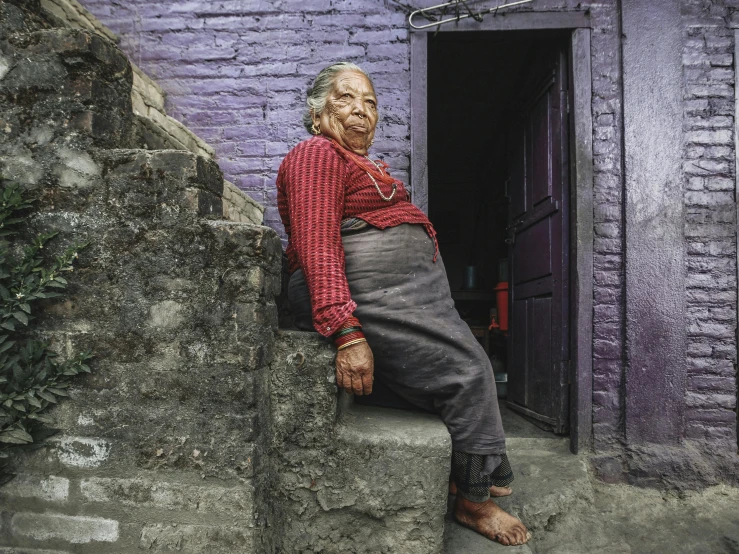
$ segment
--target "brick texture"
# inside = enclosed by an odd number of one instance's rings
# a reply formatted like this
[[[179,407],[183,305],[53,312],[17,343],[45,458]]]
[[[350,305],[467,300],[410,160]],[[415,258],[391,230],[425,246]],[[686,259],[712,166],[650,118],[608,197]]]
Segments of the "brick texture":
[[[400,179],[407,181],[409,142],[409,40],[405,15],[378,2],[345,2],[338,8],[327,0],[284,3],[263,3],[186,1],[112,3],[106,0],[90,0],[82,3],[122,37],[121,46],[131,59],[158,82],[168,94],[167,111],[215,147],[225,177],[266,207],[264,223],[283,233],[275,205],[274,186],[277,168],[288,149],[308,137],[300,122],[306,90],[317,71],[332,61],[346,59],[358,62],[373,76],[382,104],[382,117],[374,149],[383,155]]]
[[[623,365],[624,330],[623,227],[622,203],[623,193],[622,155],[622,112],[619,14],[614,5],[605,4],[593,7],[592,14],[594,31],[591,35],[593,110],[594,218],[594,303],[593,326],[593,437],[596,450],[608,450],[622,440],[624,431]]]
[[[736,300],[737,296],[736,265],[735,142],[734,131],[734,31],[725,24],[736,8],[730,9],[731,2],[720,0],[707,1],[685,0],[684,5],[684,39],[683,56],[684,78],[684,127],[685,227],[687,275],[688,385],[686,396],[686,436],[691,439],[708,442],[729,452],[736,450]]]

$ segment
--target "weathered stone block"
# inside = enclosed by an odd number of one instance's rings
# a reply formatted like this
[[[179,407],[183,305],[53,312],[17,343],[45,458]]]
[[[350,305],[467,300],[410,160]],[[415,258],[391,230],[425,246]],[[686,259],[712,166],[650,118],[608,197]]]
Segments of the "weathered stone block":
[[[331,345],[316,333],[293,331],[279,331],[277,336],[274,359],[270,373],[271,381],[270,389],[272,409],[272,443],[275,447],[286,442],[301,445],[325,444],[332,439],[326,429],[332,429],[337,416],[337,402],[334,365],[335,353]]]
[[[146,524],[142,531],[139,544],[139,549],[153,552],[181,552],[185,554],[198,554],[205,552],[216,554],[231,554],[255,552],[253,534],[249,529],[241,528],[195,525],[159,524]]]
[[[117,541],[119,537],[119,525],[117,521],[98,517],[76,516],[48,513],[41,514],[24,512],[13,515],[10,525],[11,531],[14,536],[20,538],[28,538],[41,541],[55,539],[74,544],[85,544],[93,542],[106,542],[111,543]]]
[[[57,550],[46,550],[44,549],[15,547],[11,546],[7,547],[0,546],[0,554],[73,554],[65,549],[65,551]]]
[[[451,440],[445,427],[437,417],[418,413],[355,406],[340,414],[336,395],[333,348],[316,333],[281,331],[278,335],[276,352],[270,375],[270,398],[272,417],[270,464],[273,469],[273,532],[268,539],[278,552],[386,552],[433,553],[441,550],[451,448]]]
[[[62,464],[69,467],[86,469],[98,467],[106,461],[110,455],[112,444],[108,441],[103,439],[90,437],[77,437],[68,435],[64,435],[55,439],[51,439],[49,444],[53,444],[57,455]]]
[[[124,54],[117,47],[113,42],[94,33],[69,29],[50,29],[27,34],[18,35],[9,41],[18,48],[22,48],[25,53],[29,55],[55,53],[69,59],[71,63],[80,63],[76,56],[82,56],[103,64],[95,73],[97,77],[102,78],[112,75],[130,73],[130,65]]]
[[[53,476],[46,476],[34,474],[19,474],[9,483],[0,488],[0,504],[7,503],[1,499],[9,497],[26,498],[36,498],[40,500],[51,502],[63,502],[68,499],[70,484],[69,479],[63,477]]]
[[[6,56],[13,62],[0,84],[0,94],[9,105],[17,108],[20,119],[55,122],[81,131],[85,141],[102,147],[129,146],[131,141],[131,69],[124,55],[108,40],[91,32],[66,29],[53,29],[15,35],[10,41]],[[10,131],[19,135],[24,130],[20,125],[15,129],[11,124]],[[66,94],[59,94],[57,90],[64,90]],[[54,133],[62,131],[58,127]]]
[[[163,179],[169,179],[174,183],[193,186],[213,193],[222,197],[223,189],[223,177],[216,163],[210,160],[185,151],[167,151],[119,150],[98,153],[99,158],[105,170],[106,177],[135,180],[156,178]]]
[[[249,482],[232,487],[226,487],[210,484],[195,485],[179,482],[168,482],[160,479],[142,478],[90,478],[81,480],[80,491],[84,500],[88,502],[120,504],[135,508],[151,508],[175,511],[187,511],[201,513],[229,513],[241,520],[249,520],[253,507],[253,490]],[[196,451],[198,458],[204,453]]]

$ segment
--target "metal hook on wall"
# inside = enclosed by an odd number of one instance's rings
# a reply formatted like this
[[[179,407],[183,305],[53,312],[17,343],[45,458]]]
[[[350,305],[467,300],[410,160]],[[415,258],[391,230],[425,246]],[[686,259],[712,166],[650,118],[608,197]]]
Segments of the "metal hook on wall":
[[[471,13],[463,14],[433,22],[422,25],[414,25],[413,20],[414,16],[419,15],[428,19],[433,16],[425,12],[440,9],[445,9],[451,6],[462,6],[467,7],[466,4],[482,0],[452,0],[452,1],[437,5],[413,11],[409,16],[409,25],[413,28],[419,30],[440,25],[451,22],[455,22],[470,17],[480,16],[491,13],[504,9],[532,2],[534,0],[518,0],[514,2],[503,4],[487,9],[476,14]]]

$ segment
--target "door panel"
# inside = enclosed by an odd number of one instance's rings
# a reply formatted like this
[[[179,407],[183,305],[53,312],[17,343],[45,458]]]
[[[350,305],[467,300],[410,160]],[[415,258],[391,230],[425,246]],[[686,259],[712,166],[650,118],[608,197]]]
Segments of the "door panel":
[[[511,313],[508,367],[509,406],[551,426],[555,432],[563,433],[567,431],[568,420],[566,406],[568,376],[564,374],[569,356],[568,315],[568,187],[566,98],[567,90],[566,46],[547,43],[532,52],[530,70],[521,84],[521,101],[510,128],[509,185],[510,204],[509,235],[512,245],[509,251]]]
[[[533,206],[551,197],[552,191],[551,157],[543,154],[551,151],[551,136],[552,128],[550,124],[551,118],[551,107],[552,97],[551,90],[548,89],[536,102],[531,112],[532,138],[532,167],[531,182],[533,186]]]
[[[533,336],[530,342],[532,349],[532,362],[529,374],[529,391],[527,404],[530,409],[538,413],[548,415],[550,410],[553,371],[541,371],[540,368],[552,368],[552,354],[551,350],[552,334],[551,316],[552,310],[552,297],[530,298],[533,310]]]
[[[526,311],[527,307],[525,300],[513,302],[511,313],[511,321],[509,338],[510,352],[509,359],[515,359],[518,366],[517,372],[526,372],[528,368],[528,363],[527,342],[525,339],[527,335],[528,320]],[[526,405],[526,383],[525,379],[510,380],[511,371],[509,367],[508,400],[521,405]]]
[[[525,140],[526,136],[522,127],[513,130],[510,143],[512,159],[523,161],[515,164],[511,168],[511,173],[509,183],[516,182],[514,183],[524,182],[526,170],[524,162]],[[515,187],[509,189],[511,214],[515,217],[525,213],[527,209],[526,205],[527,201],[525,187]]]
[[[551,260],[552,256],[551,247],[552,242],[551,235],[550,219],[547,217],[523,231],[515,237],[516,245],[516,250],[523,252],[536,252],[536,256],[515,256],[514,261],[514,284],[519,284],[551,274]]]

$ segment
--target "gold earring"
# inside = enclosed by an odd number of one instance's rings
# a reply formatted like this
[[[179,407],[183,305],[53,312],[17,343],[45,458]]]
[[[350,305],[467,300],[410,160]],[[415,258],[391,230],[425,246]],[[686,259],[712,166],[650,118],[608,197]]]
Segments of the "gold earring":
[[[313,123],[311,129],[314,135],[319,135],[321,134],[320,127],[320,123],[318,127],[317,127],[315,123]]]

